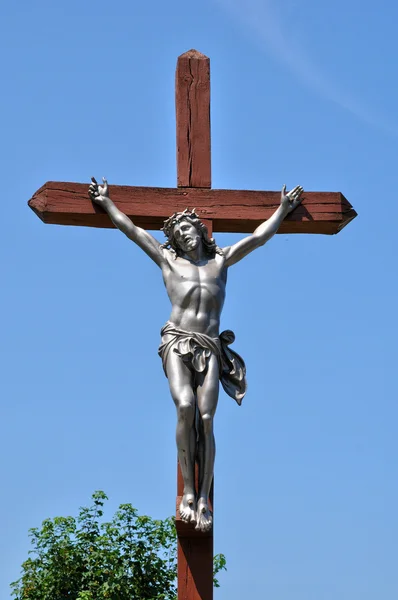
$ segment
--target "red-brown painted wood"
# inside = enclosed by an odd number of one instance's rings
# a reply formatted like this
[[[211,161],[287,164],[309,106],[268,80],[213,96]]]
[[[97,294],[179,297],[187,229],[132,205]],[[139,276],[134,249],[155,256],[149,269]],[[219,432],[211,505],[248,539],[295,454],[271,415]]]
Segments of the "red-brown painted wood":
[[[178,600],[213,600],[213,536],[182,537],[180,536],[178,540]]]
[[[210,59],[196,50],[190,50],[179,57],[177,62],[176,77],[176,122],[177,144],[177,186],[182,187],[200,187],[211,188],[211,182],[210,91]]]
[[[176,522],[178,553],[178,600],[213,600],[213,567],[214,545],[213,529],[209,532],[204,533],[196,531],[194,525],[185,523],[180,519],[179,512],[179,506],[181,501],[183,490],[183,482],[180,467],[178,467],[176,509]],[[213,511],[213,519],[214,517],[214,485],[212,485],[210,496],[210,507]],[[198,484],[198,469],[196,464],[195,471],[196,486]]]
[[[280,203],[280,192],[260,191],[220,190],[201,188],[157,188],[111,185],[110,192],[115,204],[139,226],[153,230],[160,229],[164,220],[174,212],[183,210],[187,207],[196,208],[201,217],[206,220],[212,220],[214,231],[250,233],[262,222],[271,216]],[[99,227],[114,227],[109,218],[100,207],[93,204],[88,196],[88,184],[65,182],[48,182],[37,191],[28,204],[45,223]],[[307,233],[334,234],[341,230],[357,214],[351,205],[340,192],[305,192],[302,204],[286,218],[279,229],[279,233]]]
[[[206,226],[208,233],[208,234],[211,239],[213,232],[213,221],[210,219],[206,219],[202,218],[201,220],[204,225]]]

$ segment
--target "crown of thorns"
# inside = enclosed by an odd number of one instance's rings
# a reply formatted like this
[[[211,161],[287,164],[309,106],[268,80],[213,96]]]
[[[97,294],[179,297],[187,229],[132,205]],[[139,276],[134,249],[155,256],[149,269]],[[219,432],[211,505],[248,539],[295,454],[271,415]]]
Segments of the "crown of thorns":
[[[187,207],[184,211],[175,213],[165,221],[163,226],[161,229],[164,233],[167,238],[170,239],[172,235],[175,225],[186,218],[198,219],[200,222],[200,218],[195,209],[190,210]]]

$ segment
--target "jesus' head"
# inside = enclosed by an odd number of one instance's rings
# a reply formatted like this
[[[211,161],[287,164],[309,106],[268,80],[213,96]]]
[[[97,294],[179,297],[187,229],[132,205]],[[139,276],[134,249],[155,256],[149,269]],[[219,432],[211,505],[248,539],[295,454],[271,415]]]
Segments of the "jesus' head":
[[[216,253],[221,254],[221,250],[216,244],[215,239],[209,237],[207,228],[200,219],[196,212],[187,208],[182,212],[174,213],[170,218],[165,221],[162,229],[166,236],[167,240],[163,247],[168,248],[175,252],[176,256],[180,256],[195,249],[201,244],[205,254],[209,257],[214,257]]]

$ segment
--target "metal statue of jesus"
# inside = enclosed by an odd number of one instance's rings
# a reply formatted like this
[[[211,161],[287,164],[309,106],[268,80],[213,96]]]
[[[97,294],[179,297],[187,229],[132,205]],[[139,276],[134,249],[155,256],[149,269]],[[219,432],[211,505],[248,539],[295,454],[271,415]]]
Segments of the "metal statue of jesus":
[[[179,510],[182,521],[196,523],[196,529],[205,532],[212,528],[212,516],[209,506],[209,494],[213,478],[215,451],[213,421],[217,406],[220,380],[226,392],[240,404],[246,390],[245,365],[240,356],[227,346],[235,340],[232,331],[220,332],[220,317],[224,302],[228,268],[268,241],[277,231],[285,217],[300,204],[303,188],[298,186],[288,193],[283,186],[280,205],[269,219],[256,228],[254,232],[232,246],[219,248],[194,210],[187,210],[175,214],[165,221],[163,229],[167,239],[166,244],[161,244],[145,230],[137,226],[117,208],[110,198],[107,181],[100,186],[93,177],[89,190],[90,198],[107,212],[113,223],[145,252],[161,269],[166,289],[172,305],[171,316],[161,332],[162,337],[159,352],[177,411],[177,426],[176,437],[179,461],[184,483],[183,495]],[[195,460],[199,464],[199,489],[195,490]]]

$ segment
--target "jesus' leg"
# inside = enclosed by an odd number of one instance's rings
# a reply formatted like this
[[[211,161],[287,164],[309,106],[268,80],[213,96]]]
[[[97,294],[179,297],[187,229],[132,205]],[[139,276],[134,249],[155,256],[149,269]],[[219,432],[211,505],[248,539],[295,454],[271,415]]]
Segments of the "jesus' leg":
[[[213,478],[215,454],[215,444],[213,428],[213,420],[217,405],[219,390],[219,373],[218,360],[216,356],[212,355],[209,360],[208,366],[205,372],[197,375],[197,397],[200,425],[199,431],[201,450],[200,472],[199,477],[200,487],[197,505],[197,523],[196,528],[205,531],[209,531],[212,526],[212,515],[208,505],[210,490]]]
[[[191,371],[175,353],[170,352],[168,358],[166,368],[171,394],[176,406],[177,412],[177,423],[176,438],[179,462],[184,483],[184,488],[183,497],[179,509],[181,519],[186,522],[196,521],[196,501],[194,479],[194,473],[196,442],[195,415],[196,405],[196,401],[193,389],[193,376]]]

